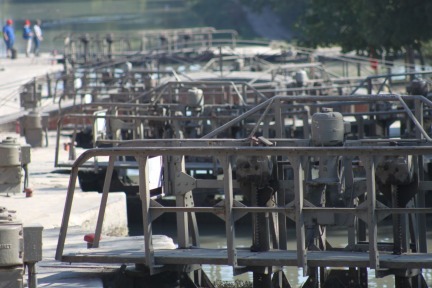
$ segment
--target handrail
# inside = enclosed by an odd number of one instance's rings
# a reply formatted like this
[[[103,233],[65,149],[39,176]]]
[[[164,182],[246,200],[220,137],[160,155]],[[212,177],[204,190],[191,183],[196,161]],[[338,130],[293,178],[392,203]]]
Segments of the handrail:
[[[209,86],[229,86],[233,88],[239,98],[241,105],[245,105],[246,103],[245,98],[238,89],[236,85],[243,85],[248,88],[256,95],[262,100],[269,99],[254,87],[248,83],[239,81],[239,82],[219,80],[216,81],[173,81],[167,82],[157,88],[160,92],[152,101],[152,105],[156,105],[163,95],[163,92],[167,90],[171,87],[186,86],[184,85],[199,87],[200,85]]]
[[[378,156],[390,156],[425,155],[432,154],[432,146],[392,146],[390,150],[388,146],[364,146],[320,147],[282,147],[274,146],[264,147],[236,146],[216,147],[210,145],[206,147],[188,146],[176,147],[124,147],[104,148],[87,150],[77,158],[72,168],[56,252],[55,259],[62,262],[78,171],[80,166],[93,157],[106,156],[110,157],[110,172],[114,164],[115,157],[122,156],[134,156],[139,164],[140,178],[140,194],[143,205],[144,236],[148,237],[152,232],[152,225],[146,225],[152,221],[149,215],[150,211],[169,212],[223,212],[226,218],[226,231],[235,231],[233,213],[240,210],[247,213],[253,213],[272,212],[281,213],[287,217],[291,215],[296,223],[297,251],[297,266],[306,268],[307,262],[307,247],[305,247],[305,228],[304,216],[310,213],[340,213],[362,217],[368,226],[369,240],[369,266],[374,269],[379,269],[379,256],[380,252],[377,248],[377,241],[376,233],[379,220],[378,215],[389,215],[393,213],[432,213],[432,209],[400,208],[387,208],[377,204],[375,182],[375,163],[374,158]],[[182,156],[191,154],[198,156],[216,155],[222,164],[224,173],[223,183],[225,199],[227,199],[223,208],[212,207],[208,208],[198,207],[153,207],[150,203],[150,195],[147,185],[148,175],[146,163],[148,157],[158,155],[165,156]],[[303,170],[301,159],[314,156],[345,156],[349,157],[358,156],[365,166],[366,174],[366,188],[367,200],[359,208],[315,207],[306,207],[302,200],[304,196],[303,191],[303,178],[299,172]],[[292,204],[280,203],[275,207],[235,207],[232,201],[233,191],[230,158],[240,155],[249,156],[283,156],[289,159],[294,169],[294,188],[295,200]],[[109,180],[105,182],[98,223],[96,230],[96,239],[100,239],[101,227],[108,194]],[[233,237],[227,236],[228,265],[236,266],[237,261],[235,239],[235,233]],[[154,262],[154,255],[151,241],[144,241],[145,262],[152,272]],[[277,143],[279,139],[270,139],[273,143]],[[143,146],[146,141],[141,139]]]
[[[353,95],[343,96],[345,95],[337,96],[310,96],[306,95],[296,96],[275,96],[261,103],[234,119],[226,123],[203,137],[205,139],[213,138],[219,134],[237,123],[253,114],[265,109],[278,101],[293,102],[317,102],[319,101],[324,102],[337,101],[340,105],[347,104],[342,101],[350,101],[352,105],[356,101],[376,102],[381,101],[399,101],[404,107],[405,111],[424,137],[426,138],[428,142],[432,142],[432,138],[429,137],[427,133],[419,123],[415,116],[405,104],[404,99],[409,100],[417,100],[428,105],[432,105],[432,101],[422,96],[403,96],[392,94],[388,94],[386,95]]]
[[[384,79],[383,83],[384,82],[393,77],[407,76],[420,75],[432,74],[432,71],[419,71],[415,72],[395,73],[387,74],[371,75],[366,77],[363,81],[361,81],[358,85],[350,94],[350,95],[354,95],[357,91],[367,83],[371,82],[373,80],[380,79]],[[381,90],[377,92],[377,94],[381,92]]]

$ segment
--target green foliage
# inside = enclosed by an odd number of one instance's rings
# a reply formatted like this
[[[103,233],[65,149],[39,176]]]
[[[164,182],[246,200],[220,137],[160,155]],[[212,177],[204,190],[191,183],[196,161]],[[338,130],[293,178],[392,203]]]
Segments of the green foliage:
[[[316,0],[296,1],[292,0],[241,0],[257,10],[269,6],[282,15],[287,15],[294,10],[299,14],[293,17],[285,17],[285,24],[289,26],[287,18],[295,19],[295,26],[299,44],[312,47],[338,45],[342,47],[343,51],[368,51],[373,50],[378,54],[383,51],[390,52],[399,51],[411,47],[418,50],[422,43],[432,40],[432,1],[427,0]]]
[[[393,51],[397,51],[409,46],[414,46],[420,42],[432,38],[432,22],[428,16],[432,8],[432,2],[428,0],[361,0],[334,0],[330,1],[320,0],[312,0],[309,13],[304,15],[298,25],[303,30],[304,40],[313,46],[320,45],[340,45],[344,51],[360,50]]]
[[[432,63],[432,40],[421,44],[423,49],[422,49],[425,59],[427,63]]]
[[[187,0],[187,3],[190,9],[195,13],[196,17],[203,20],[202,25],[214,27],[218,29],[235,29],[242,37],[249,38],[254,38],[256,35],[249,25],[245,15],[240,4],[232,0]]]
[[[296,34],[294,28],[295,24],[298,20],[299,16],[304,15],[309,6],[310,0],[304,0],[300,1],[292,0],[240,0],[242,4],[247,5],[256,11],[258,11],[266,7],[270,7],[280,18],[281,23],[287,27],[292,33]]]

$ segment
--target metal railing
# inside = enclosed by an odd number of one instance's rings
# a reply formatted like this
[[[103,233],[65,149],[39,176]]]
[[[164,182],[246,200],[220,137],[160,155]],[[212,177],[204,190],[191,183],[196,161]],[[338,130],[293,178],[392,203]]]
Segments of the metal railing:
[[[424,171],[429,165],[432,150],[430,137],[423,127],[423,105],[430,106],[432,102],[421,96],[379,95],[353,96],[277,96],[267,100],[200,139],[165,139],[124,141],[113,148],[90,149],[82,153],[72,165],[71,175],[56,255],[57,260],[75,261],[73,255],[64,254],[68,225],[78,172],[90,160],[97,157],[108,157],[100,210],[95,233],[94,249],[98,247],[113,173],[118,167],[119,159],[136,159],[130,162],[139,172],[137,186],[143,211],[142,215],[144,239],[143,254],[130,262],[145,263],[152,273],[157,273],[156,267],[161,261],[166,264],[181,260],[181,253],[177,254],[178,260],[161,260],[164,256],[153,248],[151,240],[153,221],[163,213],[176,213],[178,245],[180,252],[193,246],[200,250],[200,235],[196,223],[195,213],[209,213],[217,215],[225,221],[226,241],[224,260],[216,260],[209,254],[205,261],[201,257],[198,264],[221,262],[234,268],[235,274],[254,269],[240,266],[251,255],[236,246],[236,221],[245,215],[271,215],[273,225],[261,227],[255,231],[264,231],[265,235],[272,235],[272,244],[261,252],[252,251],[248,253],[264,253],[274,251],[287,251],[296,257],[285,258],[264,256],[263,260],[250,266],[300,266],[305,273],[321,267],[351,267],[376,269],[378,275],[382,269],[390,269],[389,273],[401,277],[397,269],[401,269],[398,263],[405,261],[404,269],[432,268],[429,260],[425,214],[432,214],[432,208],[425,205],[425,191],[432,190],[430,171]],[[326,107],[333,105],[355,105],[359,103],[374,103],[382,101],[400,103],[402,111],[370,111],[366,116],[404,113],[415,128],[414,139],[367,139],[345,140],[341,146],[314,147],[312,139],[288,139],[283,137],[286,124],[284,120],[289,113],[304,113],[299,107]],[[149,157],[160,156],[163,167],[162,199],[166,195],[175,197],[175,207],[167,207],[157,202],[149,187]],[[221,170],[215,179],[197,179],[185,172],[190,158],[215,159]],[[275,193],[270,206],[236,199],[233,195],[249,195],[250,191],[265,191],[255,182],[265,178],[267,174],[273,177],[266,187]],[[324,231],[326,226],[337,226],[347,230],[347,247],[336,250],[326,244],[325,233],[316,234],[314,230]],[[377,232],[384,219],[390,215],[397,224],[401,217],[412,219],[409,230],[405,225],[394,224],[393,242],[384,247]],[[216,139],[222,132],[255,115],[253,126],[247,139]],[[398,173],[400,167],[405,172],[412,186],[401,186],[401,197],[407,197],[408,205],[386,190],[399,185],[397,180],[389,180],[387,174]],[[221,192],[222,200],[215,205],[194,204],[194,199],[204,194],[202,190],[216,188]],[[288,231],[287,226],[289,219],[295,223],[296,247],[292,252],[287,250]],[[325,171],[334,170],[335,179],[312,177],[318,164]],[[321,187],[331,198],[325,205],[316,199],[316,187]],[[275,121],[272,127],[277,138],[256,138],[256,133],[268,136],[269,121]],[[265,163],[268,158],[277,173],[263,170],[261,164],[255,167],[253,163]],[[318,255],[312,241],[318,237],[323,250]],[[240,159],[262,159],[242,166]],[[250,178],[240,178],[241,169],[247,169]],[[402,235],[410,235],[411,243],[406,243],[398,237]],[[100,255],[93,259],[89,250],[88,261],[102,261]],[[407,100],[414,102],[414,111],[405,104]],[[358,251],[355,255],[363,258],[359,263],[353,255],[353,251]],[[120,253],[116,259],[123,263]],[[397,167],[392,173],[388,167]],[[343,200],[331,200],[332,196],[338,198]],[[291,111],[284,115],[285,108]],[[307,120],[303,125],[309,128]],[[331,256],[337,251],[337,256]]]
[[[315,215],[319,220],[319,216],[345,217],[352,220],[349,225],[348,252],[358,244],[355,236],[357,232],[353,230],[355,219],[360,219],[367,224],[368,245],[365,252],[368,256],[367,267],[378,269],[392,266],[387,259],[385,265],[381,264],[380,256],[387,253],[379,250],[379,240],[377,236],[378,224],[386,216],[394,214],[417,215],[432,214],[432,208],[424,208],[424,189],[430,190],[430,181],[421,181],[417,198],[419,205],[411,208],[403,207],[393,209],[377,201],[376,178],[377,159],[384,156],[391,157],[412,156],[416,158],[432,154],[432,147],[415,145],[408,147],[371,146],[329,147],[291,147],[281,139],[268,139],[274,143],[280,143],[275,147],[244,147],[251,144],[229,141],[231,140],[183,141],[181,147],[152,147],[151,142],[142,141],[147,147],[125,147],[94,149],[86,151],[77,159],[72,168],[56,255],[57,260],[62,260],[77,177],[78,169],[92,157],[105,156],[110,157],[95,234],[94,247],[98,247],[109,190],[110,175],[114,168],[115,158],[122,156],[132,156],[137,159],[139,170],[139,190],[143,211],[143,229],[145,239],[150,239],[152,232],[152,222],[155,216],[164,213],[177,213],[178,232],[179,250],[190,247],[189,232],[185,223],[188,213],[201,212],[222,214],[225,220],[227,258],[224,263],[238,269],[235,221],[239,213],[275,213],[285,219],[290,218],[295,222],[297,265],[308,271],[308,254],[313,252],[307,250],[305,219]],[[182,157],[191,154],[198,156],[215,155],[223,167],[223,180],[217,180],[217,186],[223,189],[224,197],[223,205],[212,207],[194,207],[178,205],[178,207],[163,207],[155,204],[151,197],[147,183],[149,182],[148,157],[152,156],[173,157]],[[305,183],[305,159],[312,157],[336,157],[359,158],[365,170],[366,189],[362,192],[366,199],[355,207],[316,207],[308,201],[304,191]],[[274,207],[253,207],[236,205],[234,198],[233,159],[240,156],[256,157],[261,156],[288,160],[293,170],[293,186],[294,200],[288,203],[281,197]],[[420,243],[416,253],[404,252],[400,257],[406,255],[418,260],[418,264],[407,263],[405,268],[416,267],[432,268],[425,259],[432,256],[427,254],[426,225],[419,225],[414,236]],[[144,241],[145,263],[152,272],[155,264],[155,253],[151,241]],[[183,195],[197,186],[197,182],[191,182],[189,187],[180,181],[174,184],[183,186],[171,194]],[[286,222],[282,221],[283,225],[279,225],[278,239],[286,239],[287,231]],[[273,249],[286,250],[286,243],[280,241],[280,246]],[[418,163],[415,170],[422,175],[422,162]],[[280,191],[284,191],[286,182],[280,179]],[[352,163],[348,161],[345,168],[350,170]],[[351,267],[352,263],[348,261],[342,266]],[[329,260],[326,266],[336,265]],[[174,178],[165,180],[176,181]],[[347,176],[346,180],[352,176]]]

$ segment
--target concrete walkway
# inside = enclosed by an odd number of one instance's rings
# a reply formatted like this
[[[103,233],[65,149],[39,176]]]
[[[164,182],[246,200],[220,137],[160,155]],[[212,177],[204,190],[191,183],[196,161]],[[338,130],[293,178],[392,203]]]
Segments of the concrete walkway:
[[[39,287],[103,287],[101,279],[97,274],[107,270],[103,266],[90,269],[83,269],[86,265],[76,267],[55,261],[54,257],[62,218],[67,189],[69,182],[69,173],[58,173],[54,167],[54,153],[55,133],[49,132],[49,147],[31,148],[31,162],[29,166],[29,186],[33,191],[33,197],[26,197],[25,193],[7,194],[0,192],[0,205],[11,211],[15,211],[16,219],[22,221],[24,226],[38,224],[43,226],[43,261],[37,263]],[[71,216],[67,243],[73,247],[83,249],[87,246],[83,239],[85,234],[94,232],[99,206],[101,199],[101,194],[94,192],[81,192],[78,182]],[[104,237],[126,236],[128,232],[127,223],[126,198],[125,193],[110,193],[108,200],[107,211],[104,221],[103,233]],[[6,133],[1,133],[0,138],[12,137],[17,138],[21,144],[25,144],[25,139],[16,134]],[[64,142],[70,140],[65,137]]]
[[[63,70],[63,65],[57,63],[58,56],[54,56],[47,53],[46,54],[42,54],[38,57],[31,56],[26,58],[24,54],[18,54],[17,59],[4,58],[0,58],[0,104],[2,108],[0,111],[0,116],[12,114],[21,111],[20,105],[19,92],[20,86],[33,79],[31,78],[42,76],[54,72]]]

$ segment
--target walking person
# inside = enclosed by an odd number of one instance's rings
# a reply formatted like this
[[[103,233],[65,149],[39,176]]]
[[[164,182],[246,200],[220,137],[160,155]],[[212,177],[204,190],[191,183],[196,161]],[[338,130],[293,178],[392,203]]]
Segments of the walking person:
[[[34,38],[33,36],[34,42],[34,52],[35,56],[39,56],[40,47],[40,43],[41,43],[43,39],[42,35],[41,24],[41,20],[37,19],[35,25],[33,26]]]
[[[15,35],[13,27],[13,22],[11,19],[7,19],[6,24],[3,28],[3,38],[6,45],[6,56],[12,58],[16,58],[16,51],[14,47],[15,39]]]
[[[29,57],[31,51],[33,39],[33,32],[30,26],[31,24],[29,20],[25,20],[24,26],[23,29],[23,38],[26,42],[26,46],[25,44],[26,49],[25,51],[26,57]]]

